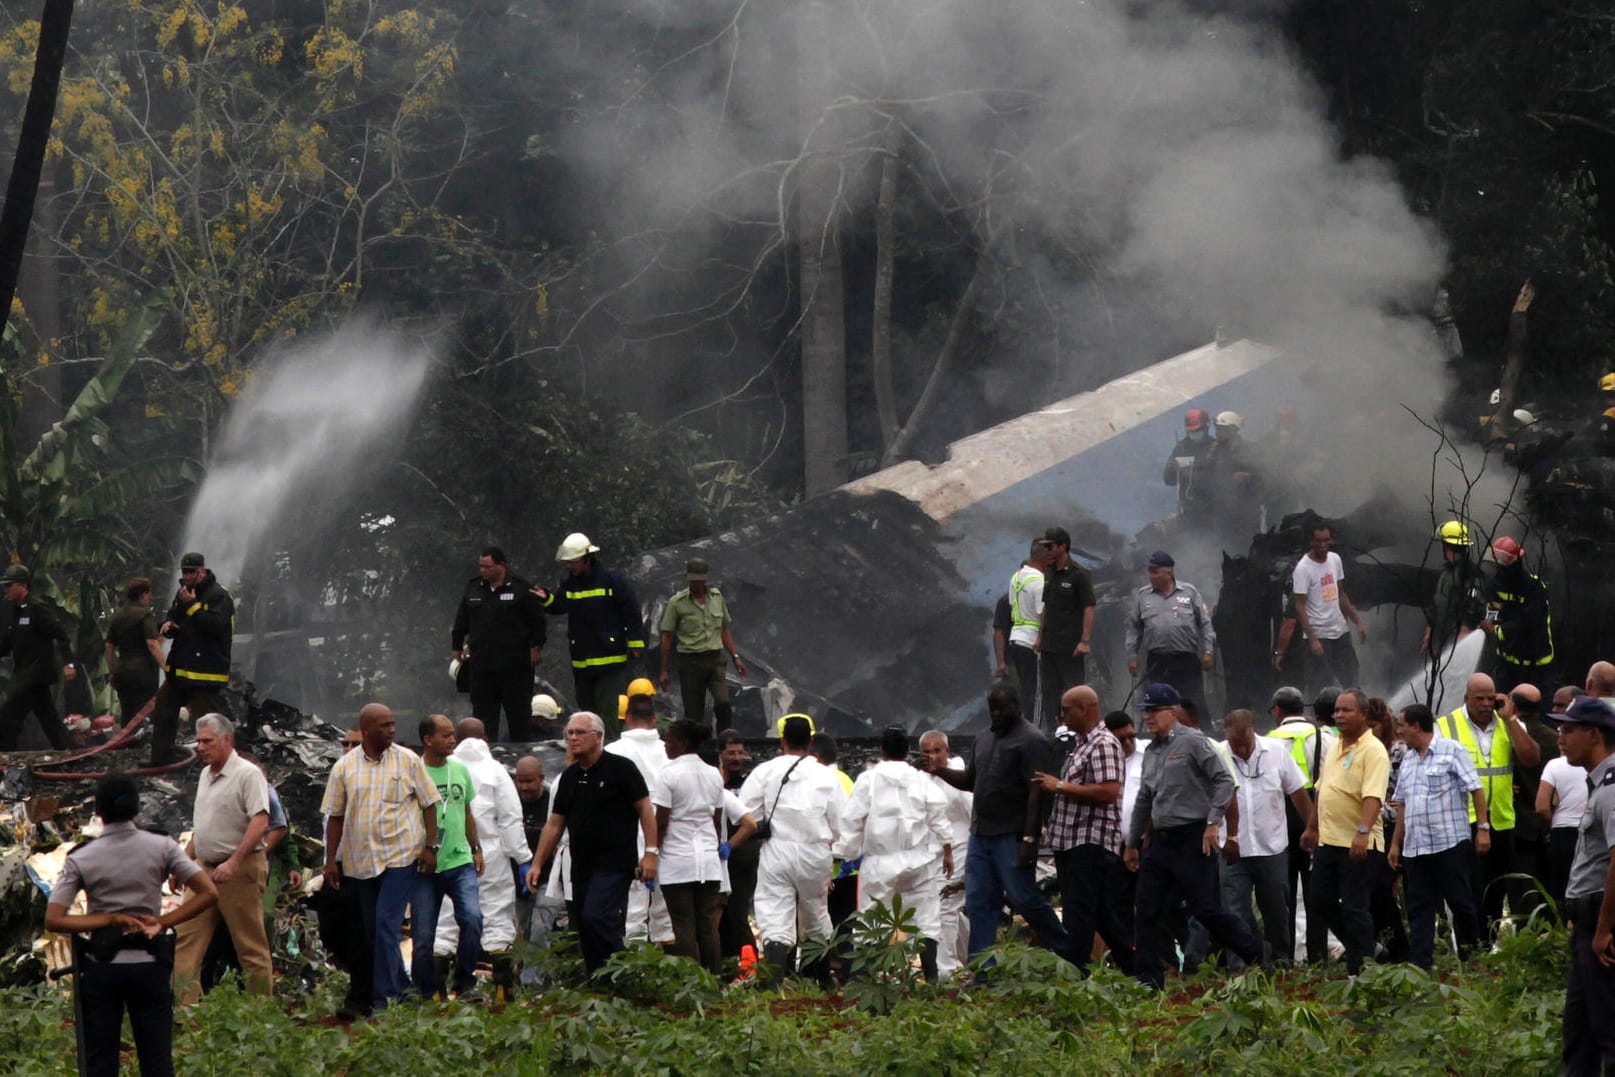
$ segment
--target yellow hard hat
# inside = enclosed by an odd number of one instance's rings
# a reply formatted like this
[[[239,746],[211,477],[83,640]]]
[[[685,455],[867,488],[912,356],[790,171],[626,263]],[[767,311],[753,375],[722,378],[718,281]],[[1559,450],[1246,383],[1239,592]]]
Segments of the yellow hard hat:
[[[649,678],[641,677],[633,680],[628,684],[626,694],[628,698],[636,695],[655,695],[655,686]]]
[[[1615,371],[1602,376],[1599,383],[1599,387],[1602,392],[1615,392]]]
[[[628,708],[629,696],[625,694],[620,694],[617,699],[618,715],[619,720],[625,720],[627,715]]]
[[[1457,520],[1451,520],[1441,525],[1438,531],[1438,536],[1444,544],[1456,546],[1468,546],[1470,542],[1469,530],[1466,525]]]
[[[787,720],[791,718],[802,718],[808,722],[810,734],[815,733],[816,728],[810,715],[802,713],[792,713],[780,717],[776,724],[776,735],[783,738],[784,732],[784,727]]]

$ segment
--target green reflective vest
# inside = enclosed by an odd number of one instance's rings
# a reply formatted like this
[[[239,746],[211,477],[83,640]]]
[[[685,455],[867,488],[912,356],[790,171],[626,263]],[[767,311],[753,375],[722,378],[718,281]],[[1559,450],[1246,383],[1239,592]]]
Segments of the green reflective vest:
[[[1317,728],[1309,723],[1305,725],[1297,724],[1281,725],[1265,735],[1277,739],[1289,740],[1291,753],[1305,780],[1303,788],[1310,789],[1314,786],[1314,777],[1311,757],[1316,746],[1308,743],[1318,732]]]
[[[1470,753],[1481,781],[1489,811],[1489,822],[1493,831],[1513,829],[1515,822],[1512,765],[1512,747],[1503,720],[1495,718],[1490,760],[1484,758],[1465,708],[1461,706],[1438,720],[1437,725],[1443,735],[1458,742]],[[1475,823],[1476,813],[1473,798],[1466,798],[1470,823]]]
[[[1041,618],[1034,617],[1030,618],[1022,613],[1020,603],[1021,593],[1028,584],[1034,580],[1043,578],[1043,574],[1029,566],[1023,566],[1015,574],[1012,580],[1011,609],[1011,623],[1013,627],[1024,627],[1037,628],[1041,627]]]

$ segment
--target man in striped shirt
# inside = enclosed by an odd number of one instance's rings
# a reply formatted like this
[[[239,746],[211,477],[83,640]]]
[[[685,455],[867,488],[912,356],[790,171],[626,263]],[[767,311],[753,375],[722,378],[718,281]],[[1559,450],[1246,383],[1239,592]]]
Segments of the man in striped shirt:
[[[1388,856],[1391,868],[1404,868],[1410,935],[1410,956],[1413,963],[1427,970],[1432,966],[1436,914],[1443,899],[1450,907],[1460,952],[1466,955],[1481,942],[1479,915],[1470,881],[1477,851],[1483,854],[1490,848],[1490,831],[1485,793],[1469,752],[1454,740],[1435,737],[1433,713],[1425,705],[1410,704],[1399,717],[1399,733],[1409,749],[1399,769],[1392,806],[1398,817]],[[1471,844],[1468,809],[1472,799],[1476,816],[1476,838]]]
[[[360,710],[361,750],[344,754],[331,769],[321,808],[326,817],[324,884],[334,890],[357,888],[363,952],[355,954],[348,997],[338,1015],[349,1018],[364,1015],[403,995],[410,986],[400,951],[404,913],[412,895],[417,867],[424,874],[435,874],[439,841],[436,806],[441,796],[419,756],[395,743],[396,722],[390,708],[373,702]],[[342,859],[339,867],[335,854],[340,847]]]

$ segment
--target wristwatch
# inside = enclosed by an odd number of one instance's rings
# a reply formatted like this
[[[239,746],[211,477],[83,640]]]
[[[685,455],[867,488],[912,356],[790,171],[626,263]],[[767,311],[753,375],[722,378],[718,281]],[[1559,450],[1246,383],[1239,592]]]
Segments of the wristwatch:
[[[1035,837],[1028,835],[1023,835],[1020,839],[1021,842],[1025,844],[1035,844],[1037,840]]]
[[[645,855],[655,855],[659,857],[659,848],[655,847],[647,847],[645,851]]]
[[[1490,830],[1491,826],[1489,822],[1482,821],[1477,823],[1477,829],[1482,830]]]
[[[1371,833],[1371,828],[1366,826],[1358,826],[1355,832],[1359,835],[1367,835]]]

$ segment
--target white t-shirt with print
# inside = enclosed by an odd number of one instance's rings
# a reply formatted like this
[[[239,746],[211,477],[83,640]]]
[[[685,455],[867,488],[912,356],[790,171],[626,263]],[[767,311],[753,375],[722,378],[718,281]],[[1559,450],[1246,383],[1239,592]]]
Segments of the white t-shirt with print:
[[[1333,640],[1347,634],[1348,626],[1340,606],[1340,586],[1344,578],[1342,561],[1336,553],[1330,552],[1322,563],[1313,560],[1310,555],[1303,556],[1297,564],[1292,576],[1292,594],[1305,596],[1305,609],[1307,621],[1312,636],[1321,640]]]

